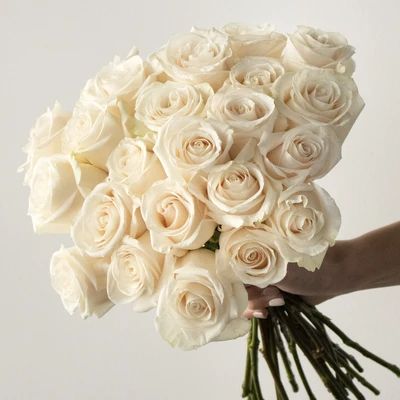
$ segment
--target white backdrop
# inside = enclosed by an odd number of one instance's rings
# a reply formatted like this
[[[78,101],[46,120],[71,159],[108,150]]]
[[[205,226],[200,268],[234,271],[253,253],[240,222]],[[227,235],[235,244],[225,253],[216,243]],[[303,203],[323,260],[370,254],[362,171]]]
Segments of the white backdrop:
[[[135,43],[145,56],[166,41],[172,34],[189,30],[192,25],[204,27],[235,21],[251,23],[272,22],[281,30],[292,31],[298,23],[343,32],[357,49],[356,60],[358,67],[355,77],[367,105],[344,145],[342,161],[321,183],[338,202],[344,218],[340,238],[348,238],[400,219],[399,159],[400,41],[399,6],[397,0],[274,1],[158,0],[141,1],[125,0],[46,1],[42,0],[0,0],[0,80],[1,190],[0,203],[1,233],[0,398],[7,400],[21,399],[66,400],[115,399],[168,400],[239,399],[244,363],[245,339],[209,345],[197,351],[187,353],[171,349],[157,335],[153,327],[153,314],[135,315],[128,306],[115,309],[102,319],[81,321],[78,317],[69,317],[49,284],[48,265],[50,256],[62,241],[68,245],[68,238],[34,235],[26,213],[28,193],[16,171],[24,158],[20,150],[36,117],[58,98],[66,107],[72,107],[85,81],[116,54],[125,55]],[[320,307],[352,336],[387,359],[400,362],[400,329],[399,314],[400,288],[387,288],[349,295],[328,302]],[[367,374],[382,391],[382,400],[399,399],[400,382],[388,372],[363,359]],[[308,370],[319,400],[330,399],[314,374]],[[264,391],[271,400],[275,395],[269,378],[263,378]],[[302,392],[292,399],[307,399]]]

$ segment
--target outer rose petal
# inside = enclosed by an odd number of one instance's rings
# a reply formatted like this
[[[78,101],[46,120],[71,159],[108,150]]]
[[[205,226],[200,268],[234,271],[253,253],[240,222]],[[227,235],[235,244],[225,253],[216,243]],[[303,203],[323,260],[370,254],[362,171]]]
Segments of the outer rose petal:
[[[156,326],[161,336],[173,346],[186,350],[191,350],[215,340],[226,340],[234,338],[247,333],[248,323],[240,318],[247,305],[247,294],[243,285],[237,283],[233,284],[216,274],[214,253],[208,250],[202,249],[189,252],[183,257],[179,259],[175,258],[175,263],[173,271],[161,294],[157,310]]]
[[[50,271],[52,285],[56,292],[59,294],[68,313],[73,314],[76,309],[79,309],[81,317],[84,318],[93,315],[100,317],[106,313],[113,305],[108,299],[106,291],[106,283],[107,265],[104,260],[92,258],[82,255],[80,251],[76,247],[68,248],[61,247],[61,249],[54,253],[51,260]]]
[[[162,287],[164,272],[164,255],[156,252],[151,246],[149,233],[147,232],[137,239],[127,236],[124,239],[121,245],[113,254],[107,276],[107,292],[110,299],[113,303],[118,304],[132,303],[134,311],[141,312],[145,312],[156,306],[159,294]]]
[[[341,219],[340,212],[335,202],[325,190],[314,184],[302,184],[304,185],[293,186],[282,193],[272,219],[274,226],[277,230],[286,240],[280,243],[280,250],[286,259],[292,262],[297,262],[300,266],[312,271],[320,267],[328,247],[334,245],[341,223]],[[289,221],[293,221],[290,217],[310,218],[311,214],[314,219],[312,223],[316,230],[309,235],[302,237],[292,232],[287,225]]]

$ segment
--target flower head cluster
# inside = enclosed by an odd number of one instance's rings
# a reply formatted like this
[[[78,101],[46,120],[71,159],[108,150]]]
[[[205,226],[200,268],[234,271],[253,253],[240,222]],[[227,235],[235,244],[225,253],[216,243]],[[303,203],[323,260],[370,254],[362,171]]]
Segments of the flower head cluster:
[[[70,233],[74,246],[56,251],[51,260],[51,281],[68,312],[80,311],[82,317],[104,314],[114,304],[130,303],[135,311],[145,311],[156,307],[156,324],[160,333],[171,345],[191,350],[212,341],[235,338],[248,332],[248,321],[241,316],[247,304],[246,283],[263,288],[284,279],[288,261],[312,271],[319,267],[328,248],[334,244],[340,225],[340,213],[333,199],[313,181],[327,174],[341,158],[341,146],[364,104],[351,76],[354,71],[353,49],[341,35],[302,26],[294,33],[287,35],[277,32],[269,25],[251,26],[229,24],[219,29],[194,29],[189,33],[176,36],[144,61],[134,49],[126,59],[116,58],[85,85],[72,113],[65,112],[58,103],[38,119],[26,148],[25,181],[30,188],[29,211],[36,233]]]

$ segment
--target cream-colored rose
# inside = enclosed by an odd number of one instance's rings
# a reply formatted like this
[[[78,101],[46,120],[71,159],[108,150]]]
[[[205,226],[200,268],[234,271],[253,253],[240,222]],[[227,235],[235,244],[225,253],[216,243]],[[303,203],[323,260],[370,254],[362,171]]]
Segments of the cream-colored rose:
[[[113,151],[110,156],[107,163],[107,167],[109,171],[109,178],[111,182],[115,182],[124,185],[130,195],[141,196],[154,182],[165,178],[165,174],[162,166],[156,155],[153,151],[154,140],[153,135],[148,135],[142,138],[123,138],[118,145]]]
[[[29,209],[28,214],[31,216],[34,229],[36,233],[68,233],[73,222],[82,205],[84,198],[97,184],[106,178],[106,174],[100,169],[88,164],[79,163],[71,157],[64,155],[59,154],[48,157],[42,157],[37,161],[33,170],[30,185]]]
[[[58,153],[61,153],[61,141],[63,130],[71,115],[63,110],[60,103],[56,102],[52,109],[48,108],[46,112],[39,117],[36,122],[34,127],[31,129],[28,143],[23,149],[27,156],[26,162],[19,168],[19,172],[25,171],[24,184],[29,184],[32,177],[32,173],[36,163],[41,157],[51,156]]]
[[[145,225],[141,216],[139,199],[128,195],[123,187],[115,183],[107,182],[98,185],[85,200],[83,205],[71,230],[71,235],[75,245],[88,255],[92,257],[102,257],[109,256],[119,245],[124,236],[128,235],[136,238],[142,235],[146,230]]]
[[[276,117],[276,113],[274,99],[263,93],[244,87],[239,87],[227,86],[219,91],[211,98],[207,108],[207,117],[223,122],[231,126],[234,130],[234,142],[254,138],[259,139],[264,132],[272,132],[273,125]]]
[[[299,125],[295,123],[295,122],[286,117],[278,112],[277,117],[274,124],[273,131],[274,133],[278,133],[285,132]]]
[[[230,159],[229,152],[232,145],[232,129],[227,125],[220,122],[192,116],[193,117],[173,117],[159,132],[154,150],[163,165],[168,177],[176,181],[182,182],[187,181],[198,171],[207,171],[214,165],[224,163]]]
[[[189,183],[189,190],[201,201],[206,204],[210,212],[210,216],[219,224],[235,228],[243,226],[251,226],[258,222],[262,222],[271,212],[274,206],[280,191],[280,185],[271,181],[265,176],[257,165],[253,163],[239,163],[231,161],[225,164],[213,167],[207,175],[197,173]]]
[[[287,268],[287,261],[282,257],[278,243],[283,239],[265,226],[261,225],[256,228],[240,228],[222,232],[219,239],[219,250],[216,251],[216,261],[218,270],[222,275],[226,276],[233,281],[238,280],[243,283],[263,288],[281,281],[285,277]]]
[[[273,225],[277,231],[285,240],[280,243],[280,250],[283,256],[290,262],[297,262],[298,265],[312,271],[320,267],[326,252],[329,246],[333,246],[340,227],[341,219],[340,212],[335,202],[324,189],[314,184],[300,184],[302,185],[293,186],[283,192],[279,199],[272,218]]]
[[[322,125],[330,125],[334,127],[341,140],[344,140],[363,107],[364,103],[353,80],[349,77],[329,70],[317,69],[305,69],[295,73],[287,73],[280,78],[273,87],[275,102],[278,111],[284,116],[298,124],[303,124],[310,123]]]
[[[204,109],[208,99],[213,93],[211,86],[206,83],[196,85],[180,82],[167,81],[166,83],[155,82],[144,89],[139,96],[136,103],[136,118],[144,123],[150,130],[157,131],[174,116],[181,116],[202,115]]]
[[[93,106],[87,107],[76,106],[72,116],[65,128],[63,138],[63,150],[68,153],[72,153],[80,161],[89,163],[106,170],[106,163],[110,154],[124,136],[124,129],[120,117],[116,115],[111,107],[99,108]]]
[[[232,283],[222,276],[217,275],[214,252],[204,249],[189,251],[184,257],[168,260],[172,265],[173,271],[161,293],[157,307],[156,326],[160,334],[171,346],[187,350],[194,349],[216,340],[230,340],[246,334],[249,328],[249,321],[240,317],[247,306],[247,293],[242,283]]]
[[[164,255],[155,251],[151,246],[150,236],[148,232],[136,239],[126,235],[122,243],[114,252],[111,257],[111,263],[108,271],[107,280],[107,292],[110,299],[113,303],[118,304],[132,303],[134,311],[140,312],[144,312],[156,306],[159,293],[162,287],[163,280],[164,260]]]
[[[108,299],[106,288],[107,265],[104,260],[91,258],[82,254],[76,247],[66,248],[62,248],[54,253],[51,260],[50,269],[51,284],[60,297],[67,312],[72,315],[78,309],[82,318],[86,318],[92,315],[100,317],[106,313],[113,305]]]
[[[144,194],[142,202],[142,214],[147,227],[150,232],[152,245],[155,250],[163,253],[167,253],[173,250],[181,254],[180,250],[188,250],[200,248],[213,234],[217,224],[207,216],[207,210],[204,204],[203,204],[189,193],[185,187],[180,185],[175,180],[167,179],[166,180],[157,182]]]
[[[229,73],[228,62],[232,55],[232,53],[227,35],[215,29],[207,30],[197,30],[196,28],[193,32],[175,36],[159,51],[153,55],[160,63],[166,74],[176,81],[196,84],[205,82],[208,83],[216,90],[221,86],[226,79]]]
[[[229,80],[232,86],[245,87],[271,95],[271,90],[272,86],[285,72],[283,65],[277,60],[273,58],[253,56],[251,57],[246,57],[233,66],[230,72]]]
[[[89,80],[82,91],[79,101],[80,104],[88,106],[95,105],[99,107],[103,107],[115,101],[121,101],[125,102],[131,106],[134,106],[134,101],[140,88],[148,82],[151,78],[152,70],[149,63],[145,61],[138,55],[138,52],[135,48],[126,59],[122,59],[116,56],[109,64],[105,66],[97,73],[95,77]]]
[[[276,32],[272,26],[268,24],[258,25],[247,25],[235,23],[231,23],[224,26],[222,29],[225,33],[229,35],[231,42],[233,53],[235,59],[250,56],[256,56],[280,58],[283,50],[286,44],[286,36],[280,33]]]
[[[312,181],[325,175],[337,164],[341,157],[341,144],[336,135],[335,131],[330,126],[322,126],[308,124],[299,126],[285,132],[266,135],[262,137],[258,145],[259,151],[256,156],[256,161],[262,168],[264,172],[272,178],[280,181],[283,185],[288,186]]]
[[[297,71],[307,66],[331,69],[344,74],[351,75],[354,71],[355,66],[354,62],[351,58],[355,51],[353,47],[349,45],[345,37],[339,33],[333,32],[328,32],[305,26],[299,26],[294,33],[289,35],[287,45],[283,53],[283,62],[289,71]]]

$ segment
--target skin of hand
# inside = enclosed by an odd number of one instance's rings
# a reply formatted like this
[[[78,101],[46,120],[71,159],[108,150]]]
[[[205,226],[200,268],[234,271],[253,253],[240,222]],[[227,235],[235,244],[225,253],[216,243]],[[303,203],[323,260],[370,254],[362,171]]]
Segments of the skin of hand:
[[[299,295],[308,303],[316,305],[328,299],[344,294],[366,289],[400,285],[400,221],[376,230],[354,239],[343,241],[337,241],[335,245],[328,249],[321,268],[312,273],[292,263],[288,264],[288,272],[284,279],[273,286],[269,286],[263,289],[253,286],[247,286],[248,296],[248,308],[243,315],[248,318],[266,318],[268,314],[267,308],[271,306],[282,306],[284,302],[281,291]]]

